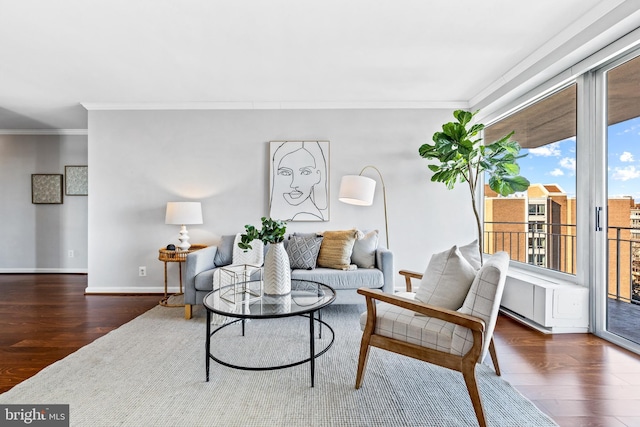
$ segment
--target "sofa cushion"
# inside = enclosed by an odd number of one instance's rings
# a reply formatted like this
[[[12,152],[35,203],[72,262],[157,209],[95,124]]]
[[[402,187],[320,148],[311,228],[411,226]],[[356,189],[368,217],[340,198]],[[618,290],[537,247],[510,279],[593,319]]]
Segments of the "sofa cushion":
[[[351,230],[335,231],[328,231],[324,232],[317,263],[319,267],[331,268],[345,270],[350,269],[352,251],[358,232],[356,229]]]
[[[361,268],[371,268],[375,267],[375,260],[376,250],[378,246],[378,230],[373,230],[363,234],[365,235],[361,238],[356,240],[354,243],[353,249],[351,257],[351,262]]]
[[[250,243],[251,248],[245,250],[240,248],[238,244],[241,242],[241,235],[239,232],[235,238],[232,250],[232,264],[235,265],[247,264],[255,266],[262,266],[264,262],[264,254],[265,256],[264,244],[261,240],[257,239],[252,240]]]
[[[374,288],[381,288],[384,284],[384,279],[382,271],[376,268],[372,269],[360,269],[349,271],[318,267],[312,270],[292,270],[291,275],[291,279],[300,279],[313,281],[328,285],[336,290],[347,289],[356,289],[361,287]],[[364,303],[364,297],[362,302]]]
[[[235,237],[235,235],[223,235],[220,242],[217,246],[218,248],[214,258],[214,262],[216,266],[222,266],[231,264],[233,260],[233,248]]]
[[[323,238],[313,235],[304,237],[302,236],[292,235],[289,239],[286,249],[290,264],[291,269],[304,269],[309,270],[315,268],[318,255]]]
[[[477,272],[462,255],[456,245],[450,249],[433,255],[424,274],[419,288],[414,299],[428,304],[453,310],[456,310],[461,307],[468,293]]]

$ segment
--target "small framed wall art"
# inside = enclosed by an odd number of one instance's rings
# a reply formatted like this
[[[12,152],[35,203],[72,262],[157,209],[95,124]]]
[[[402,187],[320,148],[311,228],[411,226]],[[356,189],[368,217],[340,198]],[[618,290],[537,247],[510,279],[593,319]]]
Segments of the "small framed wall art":
[[[32,182],[32,204],[63,204],[63,199],[62,189],[63,181],[63,174],[31,174]]]
[[[84,196],[88,195],[88,166],[65,166],[65,194],[69,196]]]

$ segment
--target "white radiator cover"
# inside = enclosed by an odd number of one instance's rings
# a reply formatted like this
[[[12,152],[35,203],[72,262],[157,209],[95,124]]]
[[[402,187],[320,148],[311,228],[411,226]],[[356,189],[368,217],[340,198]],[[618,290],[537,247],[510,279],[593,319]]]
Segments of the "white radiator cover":
[[[576,284],[547,277],[526,271],[510,268],[507,278],[501,304],[502,313],[545,333],[586,333],[589,329],[589,293],[587,288]]]

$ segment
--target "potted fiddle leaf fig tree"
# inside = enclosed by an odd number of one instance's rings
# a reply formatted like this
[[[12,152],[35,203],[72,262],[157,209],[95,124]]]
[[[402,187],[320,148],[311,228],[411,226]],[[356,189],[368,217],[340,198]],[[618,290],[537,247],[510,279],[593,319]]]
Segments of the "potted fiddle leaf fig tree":
[[[488,144],[482,144],[482,138],[478,136],[485,126],[481,124],[471,124],[472,119],[478,112],[456,110],[453,114],[456,121],[443,124],[442,131],[434,133],[432,139],[434,144],[423,144],[419,149],[419,156],[429,160],[435,160],[436,163],[428,165],[429,169],[434,173],[430,181],[444,183],[448,189],[453,189],[456,183],[466,182],[470,192],[473,211],[477,223],[479,248],[481,264],[483,260],[483,236],[476,198],[479,177],[485,172],[489,178],[488,182],[490,189],[503,196],[527,190],[530,184],[529,180],[519,175],[521,170],[516,160],[525,156],[519,154],[521,148],[518,142],[511,139],[513,131],[496,141]]]

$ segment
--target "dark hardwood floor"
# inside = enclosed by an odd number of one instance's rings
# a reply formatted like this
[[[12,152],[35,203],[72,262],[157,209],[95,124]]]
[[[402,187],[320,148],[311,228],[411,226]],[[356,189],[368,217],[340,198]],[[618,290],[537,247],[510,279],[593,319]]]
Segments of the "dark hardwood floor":
[[[87,285],[87,275],[76,274],[0,274],[0,358],[0,393],[5,392],[20,382],[34,375],[46,366],[65,357],[157,305],[161,296],[130,296],[84,295],[84,291]]]
[[[590,334],[544,335],[528,328],[506,317],[500,317],[495,333],[497,350],[503,375],[514,387],[563,427],[586,426],[640,426],[640,357]],[[18,383],[32,376],[48,365],[64,357],[158,304],[159,296],[84,296],[87,275],[3,274],[0,278],[0,392],[7,391]]]

